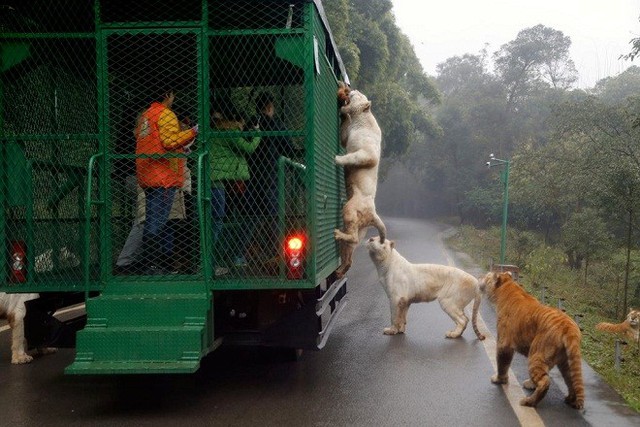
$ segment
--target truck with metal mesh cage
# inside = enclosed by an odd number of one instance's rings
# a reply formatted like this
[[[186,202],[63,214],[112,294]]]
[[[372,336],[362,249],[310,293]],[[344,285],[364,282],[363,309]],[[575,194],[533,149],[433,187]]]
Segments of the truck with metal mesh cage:
[[[340,150],[336,93],[339,81],[348,80],[320,0],[92,0],[6,0],[0,8],[0,247],[3,259],[0,292],[38,292],[41,298],[28,305],[28,344],[76,345],[76,356],[67,374],[188,373],[198,369],[202,358],[221,344],[268,346],[293,351],[322,348],[346,300],[346,279],[335,280],[340,253],[332,231],[341,226],[341,206],[345,198],[343,172],[333,161]],[[85,304],[86,316],[66,323],[51,316],[58,308],[73,303]],[[70,339],[66,329],[81,328]]]

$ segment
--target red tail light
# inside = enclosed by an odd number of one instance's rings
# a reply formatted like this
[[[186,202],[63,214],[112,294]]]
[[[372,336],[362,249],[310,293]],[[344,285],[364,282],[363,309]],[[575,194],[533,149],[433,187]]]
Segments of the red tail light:
[[[285,259],[287,267],[287,279],[299,279],[303,277],[304,269],[303,264],[305,252],[305,247],[306,239],[301,234],[289,235],[285,241]]]
[[[26,282],[26,245],[24,241],[10,241],[10,250],[9,254],[10,258],[10,281],[13,283],[22,283]]]

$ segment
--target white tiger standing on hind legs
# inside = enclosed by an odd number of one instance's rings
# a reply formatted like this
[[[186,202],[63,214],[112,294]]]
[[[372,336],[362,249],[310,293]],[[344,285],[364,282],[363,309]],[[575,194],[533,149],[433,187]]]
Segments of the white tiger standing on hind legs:
[[[30,363],[34,358],[27,353],[27,345],[24,328],[24,319],[26,315],[26,302],[38,298],[40,294],[34,293],[9,293],[0,292],[0,317],[6,317],[12,332],[11,359],[11,364],[23,364]],[[38,348],[38,354],[50,354],[58,351],[54,348]]]
[[[365,95],[355,90],[350,90],[346,85],[341,85],[338,91],[338,101],[340,108],[341,124],[340,128],[341,144],[346,150],[346,154],[335,156],[335,164],[344,166],[347,200],[343,208],[344,230],[334,230],[335,239],[341,242],[340,250],[341,264],[336,271],[337,278],[342,277],[351,266],[353,252],[366,233],[367,226],[376,226],[382,242],[386,236],[386,227],[376,212],[375,204],[381,148],[381,131],[371,111],[371,103]]]

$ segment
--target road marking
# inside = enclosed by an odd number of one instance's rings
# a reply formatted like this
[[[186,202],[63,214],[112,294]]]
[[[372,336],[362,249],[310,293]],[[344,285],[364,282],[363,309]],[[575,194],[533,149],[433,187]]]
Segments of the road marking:
[[[535,409],[530,407],[521,406],[519,402],[525,395],[521,386],[512,370],[513,369],[509,369],[508,374],[509,379],[508,383],[501,386],[521,426],[532,427],[544,427],[544,423]],[[494,338],[480,314],[478,312],[477,319],[479,331],[487,337],[482,341],[486,353],[492,365],[495,373],[497,371],[497,365],[495,357],[496,353],[496,342]],[[456,266],[454,260],[443,246],[442,251],[448,264],[452,266]],[[488,384],[491,381],[487,379]]]
[[[54,315],[60,315],[85,308],[85,304],[84,303],[80,303],[62,310],[58,311],[55,312]],[[7,325],[0,327],[0,333],[1,333],[10,329],[10,325]]]

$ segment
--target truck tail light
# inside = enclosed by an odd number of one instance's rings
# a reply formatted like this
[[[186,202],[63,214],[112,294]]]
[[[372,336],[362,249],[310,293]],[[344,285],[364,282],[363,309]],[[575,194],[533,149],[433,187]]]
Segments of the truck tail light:
[[[26,282],[26,245],[24,241],[11,241],[9,254],[10,258],[10,282],[15,283],[22,283]]]
[[[285,240],[285,259],[287,267],[287,279],[300,279],[303,277],[304,269],[303,263],[304,261],[306,240],[304,236],[300,234],[289,235]]]

